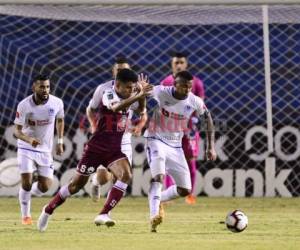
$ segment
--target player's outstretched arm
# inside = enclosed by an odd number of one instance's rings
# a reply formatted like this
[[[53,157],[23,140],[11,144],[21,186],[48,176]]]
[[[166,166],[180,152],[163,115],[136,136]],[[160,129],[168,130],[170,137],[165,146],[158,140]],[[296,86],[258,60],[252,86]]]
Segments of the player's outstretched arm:
[[[16,124],[15,127],[14,136],[18,139],[22,140],[30,144],[34,147],[36,147],[41,144],[40,140],[37,139],[29,136],[25,134],[22,131],[22,127],[24,126]]]
[[[56,147],[56,154],[58,155],[62,155],[63,151],[64,151],[63,147],[63,143],[64,127],[64,119],[62,118],[57,118],[56,121],[56,128],[58,137],[58,141]]]
[[[207,153],[207,159],[212,161],[216,160],[217,157],[215,149],[215,130],[213,120],[211,115],[208,111],[205,115],[206,126],[207,144],[206,155]]]
[[[138,75],[138,80],[137,87],[140,92],[144,86],[145,88],[148,84],[149,86],[149,80],[148,76],[142,73]],[[138,105],[137,110],[136,108],[134,112],[138,115],[141,115],[146,112],[146,94],[145,96],[139,99],[138,101]],[[150,86],[150,88],[153,88],[153,86]]]
[[[117,112],[125,109],[135,102],[139,100],[141,98],[143,98],[147,96],[151,95],[151,94],[153,87],[153,86],[148,84],[146,85],[141,87],[140,91],[137,94],[130,97],[120,102],[113,105],[112,105],[110,109],[114,112]]]

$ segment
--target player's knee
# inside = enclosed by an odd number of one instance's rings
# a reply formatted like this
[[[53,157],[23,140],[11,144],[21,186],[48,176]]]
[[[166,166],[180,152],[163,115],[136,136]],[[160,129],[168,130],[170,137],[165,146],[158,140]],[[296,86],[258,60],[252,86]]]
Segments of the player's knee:
[[[192,192],[190,191],[192,190],[188,189],[177,187],[177,191],[179,195],[179,196],[184,197],[190,194]]]
[[[132,177],[132,175],[130,171],[124,171],[123,173],[122,180],[123,182],[128,183],[131,181]]]
[[[159,175],[158,175],[151,179],[151,182],[158,182],[163,183],[164,177],[165,176],[161,174]]]
[[[132,173],[131,175],[130,169],[123,169],[120,171],[116,171],[115,174],[114,173],[116,179],[128,184],[129,184],[132,178]]]
[[[112,179],[112,174],[110,172],[106,171],[105,172],[103,171],[99,173],[97,173],[98,184],[99,183],[100,185],[104,185]]]
[[[105,185],[106,183],[110,181],[110,179],[105,177],[101,177],[99,178],[98,179],[98,183],[101,185]]]
[[[80,189],[81,189],[85,186],[80,182],[74,182],[72,181],[69,185],[68,187],[70,192],[70,194],[74,194],[80,191]]]
[[[22,182],[22,189],[28,192],[31,191],[32,185],[31,183]]]
[[[74,183],[70,183],[68,187],[70,194],[74,194],[78,192],[80,192],[78,191],[82,188],[80,186]]]
[[[43,193],[47,192],[49,190],[50,186],[48,183],[38,183],[38,189]]]

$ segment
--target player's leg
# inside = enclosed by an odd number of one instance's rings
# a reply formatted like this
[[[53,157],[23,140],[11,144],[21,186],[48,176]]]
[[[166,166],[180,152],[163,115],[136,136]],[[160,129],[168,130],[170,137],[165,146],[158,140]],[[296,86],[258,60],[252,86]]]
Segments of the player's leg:
[[[48,177],[39,175],[37,181],[32,184],[31,194],[37,196],[37,197],[41,197],[42,195],[48,191],[51,186],[53,177]]]
[[[85,151],[80,161],[77,166],[77,173],[73,177],[70,183],[61,187],[59,191],[49,203],[44,207],[37,223],[38,230],[42,232],[46,230],[48,225],[48,222],[55,209],[64,203],[68,197],[76,193],[83,188],[89,179],[90,174],[94,173],[96,170],[94,166],[98,166],[101,164],[100,159],[101,157],[93,152]]]
[[[22,222],[23,225],[30,225],[32,224],[31,213],[31,195],[32,177],[32,173],[22,173],[21,176],[21,186],[19,190],[19,201],[21,210]]]
[[[21,185],[19,191],[19,200],[21,212],[22,220],[22,224],[26,225],[30,225],[32,224],[31,213],[31,198],[32,178],[32,174],[34,170],[34,162],[30,157],[28,154],[32,153],[31,152],[27,152],[24,150],[18,150],[18,164],[21,176]]]
[[[78,192],[84,187],[87,182],[89,178],[89,175],[83,175],[79,173],[76,173],[72,178],[71,182],[68,184],[61,187],[59,191],[54,197],[48,204],[45,208],[45,212],[50,215],[53,213],[55,209],[65,202],[68,197]]]
[[[94,202],[95,202],[99,201],[100,197],[100,192],[101,186],[106,184],[108,182],[113,180],[113,176],[105,167],[101,166],[99,168],[98,166],[96,173],[92,176],[91,191],[91,197]]]
[[[100,198],[100,194],[101,186],[106,184],[107,182],[112,181],[114,184],[116,181],[116,179],[112,173],[108,171],[105,167],[101,166],[99,166],[95,175],[92,176],[91,195],[93,201],[97,202]],[[121,150],[126,156],[131,166],[132,164],[132,149],[131,144],[124,144],[126,145],[122,145]]]
[[[174,199],[180,196],[180,197],[184,197],[190,194],[191,190],[191,182],[189,168],[187,163],[182,149],[172,149],[170,148],[167,152],[167,162],[166,160],[167,171],[173,178],[176,184],[170,187],[162,192],[161,201],[164,202]]]
[[[186,203],[191,205],[196,203],[196,198],[194,194],[193,194],[196,181],[196,177],[197,167],[196,159],[194,158],[192,158],[187,160],[190,172],[191,184],[192,187],[191,194],[189,194],[186,198]]]
[[[195,131],[193,136],[192,137],[188,136],[184,136],[182,142],[184,152],[189,168],[192,187],[191,195],[190,193],[186,198],[186,203],[191,204],[195,204],[196,202],[196,198],[193,194],[193,191],[195,186],[196,178],[197,166],[196,159],[199,153],[199,149],[200,137],[199,132]]]
[[[53,159],[51,153],[37,153],[36,156],[35,160],[37,164],[38,180],[32,184],[32,186],[31,193],[36,196],[40,197],[45,193],[48,191],[51,186],[53,177],[54,170],[53,163]]]
[[[148,195],[149,206],[150,214],[150,218],[151,232],[156,232],[156,228],[162,221],[162,216],[160,213],[160,207],[162,188],[163,181],[165,174],[165,153],[164,149],[165,145],[157,140],[147,140],[147,156],[148,164],[150,167],[152,178]]]
[[[38,230],[42,232],[46,230],[48,225],[48,222],[55,209],[62,205],[66,200],[68,197],[76,193],[85,186],[90,176],[86,175],[81,175],[80,173],[76,173],[76,175],[72,178],[71,182],[67,185],[62,186],[59,191],[49,203],[45,206],[44,207],[40,216],[38,220],[37,225]]]
[[[104,205],[98,216],[96,217],[94,221],[96,225],[103,225],[112,226],[116,223],[109,216],[110,211],[117,205],[124,195],[126,191],[127,187],[131,180],[132,176],[131,171],[131,167],[127,158],[128,157],[121,157],[108,165],[109,169],[116,179],[116,181],[110,191],[108,195]]]
[[[164,180],[164,184],[166,188],[168,188],[173,185],[175,184],[173,178],[171,176],[167,175],[166,175]]]

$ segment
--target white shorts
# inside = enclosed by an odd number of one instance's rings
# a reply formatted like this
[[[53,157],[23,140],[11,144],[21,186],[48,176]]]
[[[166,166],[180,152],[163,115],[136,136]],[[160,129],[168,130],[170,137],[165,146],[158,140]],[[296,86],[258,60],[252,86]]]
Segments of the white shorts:
[[[121,149],[122,153],[124,153],[127,157],[131,167],[132,165],[132,145],[130,144],[123,144],[125,145],[121,145]]]
[[[175,148],[170,146],[159,140],[155,139],[151,139],[147,139],[146,147],[147,157],[148,163],[150,167],[151,173],[153,178],[159,174],[165,175],[166,173],[172,176],[177,186],[182,188],[191,189],[191,180],[189,168],[185,158],[185,156],[182,148]]]
[[[39,176],[47,177],[52,179],[53,177],[54,168],[53,163],[53,158],[51,153],[41,152],[34,151],[25,149],[18,149],[17,158],[18,160],[18,164],[20,171],[21,174],[26,173],[33,173],[36,169],[37,171]]]

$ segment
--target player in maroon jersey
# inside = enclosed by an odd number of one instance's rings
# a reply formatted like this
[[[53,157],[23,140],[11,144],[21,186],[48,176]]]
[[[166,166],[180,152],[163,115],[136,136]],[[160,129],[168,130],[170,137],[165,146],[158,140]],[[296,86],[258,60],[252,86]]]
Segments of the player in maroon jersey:
[[[111,226],[115,225],[115,221],[110,218],[109,213],[122,198],[131,179],[131,173],[129,161],[126,156],[121,150],[121,141],[127,125],[127,117],[130,109],[139,114],[145,111],[145,106],[138,105],[134,105],[136,102],[150,94],[153,87],[142,80],[138,81],[138,77],[135,72],[129,69],[124,69],[119,71],[116,78],[116,82],[113,87],[108,89],[103,93],[102,102],[100,108],[100,115],[96,131],[86,145],[83,155],[77,166],[77,173],[69,184],[62,187],[53,199],[44,207],[37,223],[37,226],[40,231],[45,231],[50,217],[56,208],[65,202],[68,197],[78,192],[87,182],[91,174],[95,172],[98,166],[102,165],[111,171],[117,181],[114,184],[101,211],[96,217],[94,221],[96,225],[102,225]],[[135,86],[138,82],[139,87],[138,92],[133,92]]]
[[[116,60],[112,68],[112,73],[113,79],[105,83],[100,84],[96,89],[90,102],[86,110],[86,115],[89,121],[92,134],[96,131],[97,126],[97,122],[99,114],[99,104],[101,101],[103,94],[106,89],[110,88],[114,85],[116,76],[120,70],[125,68],[130,69],[130,66],[126,58],[122,57],[116,58]],[[124,133],[122,141],[121,148],[122,152],[126,155],[130,163],[132,162],[132,156],[131,135],[136,136],[140,136],[142,130],[146,123],[147,119],[147,114],[145,111],[139,118],[135,124],[129,128],[129,130]],[[100,187],[108,182],[112,180],[115,182],[112,173],[108,171],[105,167],[99,166],[97,169],[96,174],[92,176],[91,189],[91,196],[93,201],[97,202],[100,198]],[[129,116],[129,120],[133,114],[132,113]],[[142,74],[141,77],[145,77]],[[146,76],[144,80],[147,80]]]

